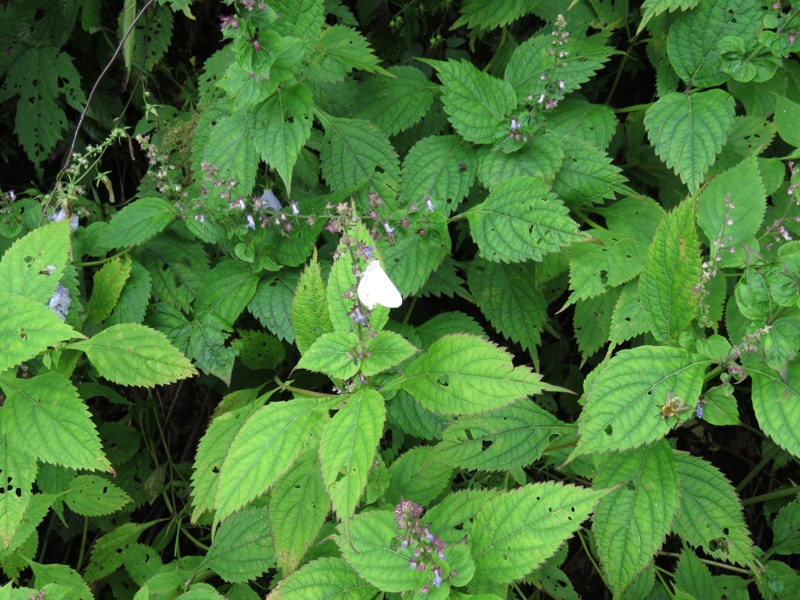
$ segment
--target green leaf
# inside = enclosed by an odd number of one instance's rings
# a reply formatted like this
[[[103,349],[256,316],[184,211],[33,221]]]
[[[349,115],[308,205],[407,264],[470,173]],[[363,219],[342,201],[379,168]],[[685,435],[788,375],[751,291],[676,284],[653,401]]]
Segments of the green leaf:
[[[427,353],[416,359],[407,366],[404,374],[389,382],[383,389],[387,390],[398,388],[408,391],[425,407],[440,414],[473,414],[505,406],[525,396],[540,393],[547,385],[540,383],[541,376],[524,367],[514,367],[511,361],[512,357],[494,344],[464,333],[444,336],[431,345]]]
[[[428,440],[441,439],[441,433],[447,423],[448,419],[425,409],[408,393],[401,390],[397,392],[388,405],[387,418],[391,425],[396,426],[409,435]]]
[[[688,548],[684,548],[681,554],[678,566],[675,572],[675,590],[691,591],[692,597],[713,600],[722,600],[722,595],[708,567]]]
[[[546,560],[574,533],[589,516],[598,500],[608,493],[552,482],[526,485],[519,489],[499,495],[488,502],[476,516],[469,543],[476,566],[476,578],[502,582],[510,582],[523,577]]]
[[[562,166],[564,157],[564,147],[557,137],[549,133],[541,133],[534,136],[517,151],[510,153],[501,152],[493,148],[486,147],[481,150],[480,156],[479,179],[484,186],[492,191],[500,184],[509,179],[516,176],[526,176],[538,178],[547,183],[552,183]]]
[[[383,256],[386,266],[386,273],[404,296],[417,293],[450,253],[451,243],[445,212],[437,209],[432,213],[416,214],[417,221],[412,221],[409,228],[398,228],[394,233],[394,245],[383,250]],[[417,228],[421,224],[425,228]]]
[[[635,448],[661,438],[679,421],[688,418],[688,410],[668,419],[662,418],[661,408],[670,396],[682,398],[688,406],[693,407],[701,392],[705,367],[710,361],[679,348],[642,346],[637,348],[621,351],[595,369],[587,379],[587,388],[583,397],[584,407],[578,421],[580,439],[571,457],[597,452],[616,451]]]
[[[310,346],[297,364],[296,368],[323,373],[334,379],[348,379],[354,376],[359,370],[360,341],[358,335],[352,332],[330,332],[322,335]]]
[[[546,116],[546,129],[560,139],[565,140],[581,139],[597,149],[606,149],[610,143],[619,123],[613,111],[609,106],[602,104],[590,104],[586,100],[578,98],[560,101],[558,107]]]
[[[700,0],[645,0],[642,5],[643,15],[637,31],[637,36],[643,31],[649,21],[654,17],[667,11],[672,12],[679,9],[683,11],[694,7],[698,5]]]
[[[496,410],[457,419],[442,432],[442,441],[435,447],[437,458],[450,466],[463,469],[489,471],[504,471],[531,464],[540,458],[552,437],[567,427],[556,418],[526,399]]]
[[[672,530],[691,545],[702,549],[708,554],[718,559],[746,566],[754,566],[752,541],[743,517],[741,501],[729,481],[715,466],[698,457],[676,452],[675,458],[677,462],[680,484],[680,505]]]
[[[302,454],[290,469],[274,486],[270,495],[269,512],[278,566],[285,573],[290,573],[296,570],[307,551],[313,544],[325,521],[330,509],[330,503],[321,475],[317,448],[315,447]]]
[[[283,36],[297,37],[310,47],[316,45],[320,37],[325,20],[325,10],[323,0],[275,0],[268,5],[282,17],[269,26]]]
[[[535,357],[537,347],[541,341],[541,333],[548,320],[547,303],[541,291],[533,286],[535,265],[530,262],[511,264],[491,263],[478,257],[472,263],[468,271],[468,284],[478,306],[483,314],[491,323],[493,327],[531,353]]]
[[[261,105],[255,114],[255,125],[254,144],[262,159],[277,171],[287,189],[287,196],[291,194],[292,171],[301,149],[309,139],[311,133],[313,100],[308,88],[301,84],[285,88],[280,88]]]
[[[34,588],[40,590],[46,590],[46,596],[53,598],[68,598],[72,600],[93,600],[95,597],[92,591],[78,572],[64,564],[41,564],[30,560],[29,564],[34,575]],[[58,593],[62,591],[67,592],[62,596]]]
[[[152,290],[152,281],[149,271],[138,262],[132,260],[130,274],[122,290],[117,303],[112,313],[105,321],[105,325],[113,325],[123,323],[140,323],[144,320],[145,314],[148,308]]]
[[[206,273],[201,283],[195,305],[195,311],[200,312],[204,310],[212,311],[230,326],[234,323],[254,296],[259,280],[258,275],[254,273],[251,267],[242,261],[230,260],[222,260],[211,270]]]
[[[196,314],[195,318],[189,325],[188,330],[189,340],[184,350],[187,358],[193,361],[202,372],[218,377],[229,386],[234,363],[238,350],[234,347],[226,347],[225,343],[231,332],[230,325],[214,313],[204,311]]]
[[[386,134],[368,121],[340,118],[327,115],[317,109],[316,114],[325,129],[325,135],[321,153],[322,175],[333,191],[351,190],[366,184],[368,187],[377,188],[382,187],[373,181],[380,171],[395,179],[399,179],[399,159]]]
[[[740,38],[748,46],[754,45],[765,13],[760,5],[747,0],[710,0],[699,4],[698,8],[678,15],[670,26],[667,41],[667,47],[670,63],[683,81],[693,87],[712,87],[722,84],[730,77],[719,69],[723,60],[719,45],[722,39],[730,36]]]
[[[108,328],[88,340],[71,344],[70,347],[84,352],[102,377],[119,384],[124,385],[151,387],[157,385],[165,385],[195,375],[196,371],[185,357],[169,342],[164,334],[144,326],[136,324],[120,324]]]
[[[616,193],[625,194],[630,192],[620,168],[612,164],[611,156],[595,147],[591,143],[578,139],[565,137],[563,166],[559,169],[553,182],[553,190],[564,202],[580,205],[600,204],[604,199],[614,199]]]
[[[243,109],[223,116],[212,127],[207,142],[201,150],[203,159],[202,160],[218,170],[217,174],[220,179],[231,181],[236,180],[236,184],[233,189],[232,194],[247,195],[254,189],[258,159],[253,137],[255,131],[253,114]]]
[[[622,232],[607,230],[594,230],[592,234],[592,238],[584,242],[573,244],[570,250],[570,288],[572,292],[569,298],[570,303],[602,295],[612,288],[622,285],[637,276],[641,271],[649,241],[644,244],[638,240]]]
[[[0,435],[0,472],[4,477],[4,493],[0,495],[0,539],[2,543],[0,552],[10,547],[13,539],[25,516],[26,510],[32,497],[32,485],[36,478],[37,468],[36,459],[23,451],[12,442],[7,435]]]
[[[0,260],[0,279],[3,283],[2,293],[17,294],[43,304],[53,295],[60,280],[69,257],[70,241],[69,219],[45,225],[32,231],[17,241],[5,252]],[[1,301],[0,306],[7,304]]]
[[[726,91],[715,89],[689,95],[678,93],[666,94],[648,108],[644,120],[645,128],[658,156],[676,173],[692,192],[697,191],[708,168],[712,165],[727,139],[729,129],[733,121],[735,108],[733,98]]]
[[[784,379],[773,372],[754,365],[748,365],[747,370],[752,379],[752,403],[755,414],[762,431],[781,447],[795,456],[800,457],[800,430],[795,426],[800,420],[800,359],[795,358],[788,366]]]
[[[678,346],[680,335],[690,327],[698,308],[701,270],[699,244],[694,220],[695,202],[689,198],[666,216],[659,225],[652,242],[646,253],[639,283],[639,293],[645,317],[652,333],[659,342]]]
[[[800,147],[800,135],[797,134],[800,129],[800,105],[782,96],[778,96],[775,109],[774,122],[782,139],[791,145],[796,147]]]
[[[429,521],[435,528],[437,536],[447,544],[454,544],[466,538],[470,539],[475,517],[490,500],[498,496],[502,492],[494,488],[464,490],[448,494],[437,504],[425,513],[425,521]]]
[[[797,554],[800,550],[800,532],[798,532],[798,524],[800,524],[800,502],[796,499],[781,508],[775,518],[773,526],[774,536],[774,541],[772,549],[773,553],[784,555]]]
[[[606,344],[609,338],[613,310],[619,295],[619,290],[613,289],[601,295],[590,299],[580,301],[576,303],[573,321],[578,348],[584,360],[592,355]]]
[[[172,204],[160,198],[142,198],[131,203],[114,215],[107,226],[99,234],[97,243],[104,248],[129,248],[143,243],[153,238],[167,228],[176,219],[176,210]]]
[[[0,416],[0,427],[15,445],[41,461],[73,468],[106,471],[110,466],[102,451],[100,440],[88,409],[69,380],[64,376],[54,371],[26,379],[21,379],[0,375],[0,384],[6,396]]]
[[[125,491],[105,478],[94,475],[81,475],[76,477],[70,482],[68,491],[64,496],[64,501],[71,510],[79,515],[93,517],[107,515],[119,510],[131,501]]]
[[[301,600],[324,600],[340,598],[346,598],[354,600],[369,600],[374,597],[378,590],[368,584],[341,558],[328,557],[319,559],[305,565],[299,570],[280,582],[274,597]]]
[[[656,552],[660,549],[670,531],[673,519],[678,509],[679,497],[679,479],[673,450],[664,440],[651,445],[622,453],[613,453],[605,456],[593,481],[593,485],[600,488],[608,488],[624,483],[626,487],[619,487],[600,500],[595,513],[592,529],[597,541],[597,551],[602,563],[606,582],[615,593],[620,593],[631,585],[634,580],[652,561]]]
[[[447,217],[454,211],[469,192],[475,177],[476,167],[475,154],[470,145],[457,136],[430,136],[420,140],[409,150],[403,162],[403,188],[400,201],[424,208],[426,199],[430,198],[436,206],[436,210],[442,210]]]
[[[263,508],[248,508],[234,514],[222,522],[214,537],[212,545],[205,557],[201,566],[211,569],[227,582],[244,582],[254,580],[274,564],[273,549],[269,519]]]
[[[517,98],[511,86],[506,82],[481,71],[469,62],[462,61],[426,61],[436,69],[443,86],[442,101],[450,122],[458,133],[467,141],[482,144],[494,143],[497,132],[502,129],[506,117],[517,104]]]
[[[325,411],[326,406],[317,399],[299,398],[286,402],[272,402],[248,418],[235,437],[220,469],[218,486],[215,499],[216,517],[218,521],[223,519],[267,491],[290,466],[303,448],[308,431]]]
[[[389,486],[384,495],[384,500],[389,503],[396,504],[404,500],[411,500],[422,505],[426,505],[438,497],[450,486],[453,475],[453,469],[441,463],[437,458],[435,448],[428,446],[421,446],[407,451],[391,465]]]
[[[295,340],[295,332],[292,320],[292,305],[295,294],[296,278],[293,273],[282,273],[282,276],[270,276],[261,280],[254,296],[248,305],[248,309],[259,321],[263,325],[279,338],[293,344]]]
[[[451,26],[451,30],[465,25],[470,29],[479,33],[506,26],[534,10],[538,2],[534,0],[465,0],[461,8],[461,17]]]
[[[105,263],[102,268],[95,273],[93,279],[92,295],[89,301],[87,309],[88,310],[87,321],[99,323],[109,316],[119,300],[122,290],[130,276],[131,270],[131,259],[126,256],[121,258],[117,257]]]
[[[478,245],[484,258],[492,262],[522,262],[530,259],[541,261],[545,253],[557,251],[580,239],[577,224],[570,218],[568,209],[564,206],[541,180],[532,177],[518,176],[509,179],[498,185],[484,201],[464,213],[470,224],[471,235]]]
[[[297,348],[303,355],[321,335],[332,331],[332,326],[329,315],[326,297],[326,291],[316,254],[301,274],[291,307],[291,320],[296,337]]]
[[[140,535],[156,521],[142,523],[126,523],[101,536],[93,545],[89,563],[86,569],[85,578],[87,582],[93,582],[101,580],[115,571],[123,564],[124,556],[124,550],[133,546]]]
[[[733,266],[744,266],[746,259],[743,244],[750,245],[752,240],[761,227],[766,209],[766,194],[755,159],[751,158],[714,178],[703,190],[698,199],[697,223],[705,235],[709,246],[721,258],[717,263],[720,267]],[[739,251],[731,254],[728,249]]]
[[[607,339],[614,345],[618,345],[628,340],[643,334],[649,330],[643,311],[639,297],[638,286],[638,281],[633,281],[625,285],[622,289],[617,300],[611,319],[611,324]]]
[[[43,304],[22,296],[0,292],[0,372],[34,358],[49,347],[65,340],[82,337],[79,333],[67,325],[52,311]]]
[[[326,426],[322,435],[319,451],[322,477],[333,507],[339,519],[344,522],[352,517],[365,488],[375,454],[382,434],[385,417],[384,398],[376,391],[362,387],[345,399],[346,404],[331,420]]]
[[[364,376],[370,377],[399,365],[419,351],[402,336],[396,333],[388,331],[379,331],[375,337],[367,341],[364,356],[361,360],[360,370]]]
[[[423,118],[430,108],[436,93],[436,87],[419,69],[409,66],[392,66],[387,71],[394,77],[374,76],[359,84],[358,93],[354,99],[355,105],[353,114],[372,122],[389,135],[393,136],[408,129]]]
[[[311,76],[317,80],[330,82],[341,81],[348,73],[354,69],[375,73],[388,74],[386,70],[378,66],[379,60],[373,53],[366,38],[360,32],[343,25],[335,25],[324,29],[315,51],[315,62],[311,69]]]

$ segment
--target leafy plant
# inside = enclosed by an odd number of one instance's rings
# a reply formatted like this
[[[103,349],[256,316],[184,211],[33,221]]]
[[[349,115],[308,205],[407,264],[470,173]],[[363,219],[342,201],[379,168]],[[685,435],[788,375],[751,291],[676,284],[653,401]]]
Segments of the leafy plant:
[[[798,595],[796,467],[800,451],[800,263],[797,147],[800,106],[795,48],[798,9],[791,3],[722,2],[644,3],[640,12],[623,3],[486,1],[344,2],[247,0],[220,4],[221,39],[197,76],[178,85],[197,94],[181,104],[156,101],[159,79],[154,75],[131,134],[149,163],[131,200],[118,207],[86,194],[86,181],[106,184],[100,165],[124,131],[73,156],[49,193],[4,199],[1,340],[0,469],[8,483],[0,499],[0,567],[12,582],[0,589],[9,597],[226,598],[481,598],[611,596],[618,598],[786,598]],[[180,18],[201,6],[172,1],[140,12],[153,17],[158,44],[141,47],[146,30],[132,2],[124,6],[123,66],[157,67]],[[43,137],[33,121],[19,140],[40,137],[35,162],[57,145],[60,128]],[[65,558],[52,555],[56,535],[71,544]],[[17,89],[26,75],[8,70],[6,90]],[[58,120],[56,103],[34,109]]]

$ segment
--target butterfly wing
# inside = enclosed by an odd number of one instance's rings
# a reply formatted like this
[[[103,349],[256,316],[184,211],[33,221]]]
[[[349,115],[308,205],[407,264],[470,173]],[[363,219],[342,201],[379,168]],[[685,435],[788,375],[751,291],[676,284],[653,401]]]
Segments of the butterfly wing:
[[[373,309],[376,305],[380,305],[390,308],[395,308],[400,306],[402,302],[402,298],[399,292],[382,268],[379,261],[375,260],[369,264],[358,285],[357,292],[359,299],[369,310]]]

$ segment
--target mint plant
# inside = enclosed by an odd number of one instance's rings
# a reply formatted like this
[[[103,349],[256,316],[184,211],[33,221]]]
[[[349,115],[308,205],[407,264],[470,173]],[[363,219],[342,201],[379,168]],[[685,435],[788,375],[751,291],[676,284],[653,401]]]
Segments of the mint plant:
[[[8,598],[578,598],[792,598],[800,593],[796,468],[800,450],[800,201],[800,94],[796,52],[799,8],[792,2],[613,3],[492,1],[357,2],[309,0],[125,3],[112,20],[96,3],[66,3],[40,23],[37,13],[53,3],[8,3],[0,95],[18,143],[12,158],[38,178],[38,190],[4,183],[0,221],[0,474],[0,568],[9,580],[0,590]],[[126,86],[126,105],[112,124],[106,77],[113,72]],[[114,40],[99,65],[90,50],[102,30]],[[48,63],[34,76],[30,56]]]

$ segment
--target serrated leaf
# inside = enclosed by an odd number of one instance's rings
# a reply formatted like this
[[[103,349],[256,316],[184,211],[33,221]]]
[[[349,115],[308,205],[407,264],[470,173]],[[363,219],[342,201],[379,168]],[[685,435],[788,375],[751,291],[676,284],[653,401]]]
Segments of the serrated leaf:
[[[609,338],[613,309],[619,294],[619,290],[613,289],[601,295],[590,299],[577,302],[575,306],[574,320],[575,338],[580,352],[584,360],[592,355],[605,345]]]
[[[598,500],[608,493],[552,482],[528,485],[520,489],[499,495],[488,502],[476,516],[471,537],[468,541],[475,561],[477,578],[503,582],[509,582],[523,577],[554,553],[581,525],[589,516]]]
[[[367,341],[364,356],[361,360],[360,370],[364,376],[369,377],[399,365],[419,351],[402,336],[396,333],[388,331],[379,331],[375,337]]]
[[[675,586],[676,592],[685,591],[690,591],[693,598],[701,598],[709,600],[722,600],[721,591],[718,587],[708,567],[688,548],[684,548],[680,556],[678,566],[675,572]]]
[[[160,198],[142,198],[131,203],[114,215],[107,226],[99,234],[97,243],[104,248],[129,248],[148,241],[167,228],[176,219],[176,210],[172,204]]]
[[[718,263],[720,267],[733,266],[744,266],[746,260],[745,253],[741,247],[743,243],[749,244],[761,227],[766,209],[766,192],[760,177],[755,158],[751,158],[715,177],[703,190],[698,199],[697,219],[698,225],[705,235],[709,246],[713,248],[720,257]],[[728,249],[739,250],[732,255]]]
[[[516,176],[499,184],[485,200],[464,213],[470,224],[471,235],[478,245],[484,258],[493,262],[522,262],[529,259],[540,261],[545,253],[557,251],[579,239],[577,224],[569,217],[569,211],[541,180],[532,177]]]
[[[95,596],[80,574],[65,564],[40,564],[32,560],[28,562],[34,575],[34,590],[46,590],[45,595],[54,598],[68,598],[72,600],[94,600]]]
[[[546,126],[548,131],[553,133],[561,139],[581,139],[597,149],[606,149],[610,143],[619,123],[613,111],[609,106],[602,104],[592,104],[583,99],[569,99],[561,100],[556,109],[546,114]]]
[[[600,464],[592,485],[602,488],[609,488],[625,482],[626,487],[620,487],[601,499],[596,509],[592,529],[597,541],[597,549],[609,587],[616,593],[620,593],[631,585],[635,578],[645,569],[664,542],[678,508],[679,498],[679,480],[673,451],[664,440],[624,453],[610,453]]]
[[[188,336],[188,341],[184,350],[187,358],[193,361],[202,372],[216,376],[229,385],[236,356],[238,351],[236,347],[224,346],[231,332],[230,325],[214,313],[204,311],[197,313],[186,329]]]
[[[0,385],[7,396],[0,417],[0,422],[4,431],[16,445],[41,461],[73,468],[106,471],[110,466],[102,451],[100,440],[87,408],[68,379],[57,372],[49,372],[27,379],[20,379],[0,375]]]
[[[230,181],[236,180],[236,185],[233,189],[232,193],[243,195],[250,194],[254,187],[258,162],[258,157],[253,138],[254,127],[252,114],[248,111],[243,109],[223,116],[212,127],[206,144],[201,150],[202,160],[210,165],[219,169],[218,174],[219,178]]]
[[[4,493],[0,495],[0,530],[1,552],[10,546],[17,530],[21,524],[32,496],[32,486],[37,474],[37,464],[35,458],[27,454],[10,441],[9,435],[1,435],[0,440],[0,473],[3,477],[4,485]]]
[[[306,552],[310,548],[323,525],[330,510],[330,503],[321,475],[317,448],[313,448],[301,455],[288,472],[275,484],[270,494],[269,512],[278,566],[287,574],[296,570]]]
[[[708,169],[714,162],[727,139],[729,129],[733,121],[735,108],[733,98],[726,91],[715,89],[689,95],[678,93],[666,94],[647,109],[644,121],[648,136],[658,155],[681,179],[688,187],[690,192],[694,192],[699,188]]]
[[[297,284],[297,288],[291,306],[291,319],[296,338],[297,348],[303,355],[321,335],[331,332],[332,326],[330,319],[326,297],[326,291],[316,254],[315,253],[313,259],[303,271]]]
[[[800,508],[800,502],[796,499],[781,508],[775,518],[773,526],[774,535],[773,552],[783,555],[796,554],[800,551]]]
[[[473,414],[507,405],[525,396],[539,393],[546,387],[540,382],[541,376],[524,367],[513,367],[511,356],[493,344],[471,335],[456,334],[443,337],[431,345],[427,353],[416,359],[407,366],[404,374],[387,384],[384,389],[404,389],[410,393],[426,408],[442,414]]]
[[[762,431],[781,447],[795,456],[800,457],[800,432],[795,425],[800,422],[800,361],[796,358],[787,367],[785,379],[774,372],[755,365],[748,365],[748,372],[752,379],[752,399],[753,409]]]
[[[52,311],[43,304],[22,296],[0,292],[0,372],[20,364],[38,355],[49,347],[65,340],[82,337],[79,333],[67,325]]]
[[[197,313],[205,310],[212,311],[229,325],[234,323],[254,296],[259,280],[258,276],[249,265],[241,261],[231,260],[222,260],[211,270],[206,274],[201,283],[195,306]]]
[[[533,286],[535,266],[530,262],[513,264],[491,263],[478,257],[472,263],[468,271],[468,284],[476,303],[484,315],[498,331],[531,352],[533,357],[537,355],[537,347],[541,341],[541,333],[547,322],[547,303],[542,293]]]
[[[248,419],[238,432],[220,469],[218,486],[214,503],[217,521],[223,519],[267,491],[282,474],[286,472],[303,447],[308,431],[326,409],[319,399],[300,398],[285,402],[273,402],[260,409]]]
[[[667,11],[672,12],[679,9],[683,11],[693,8],[699,3],[699,0],[645,0],[641,6],[643,13],[641,21],[637,30],[637,36],[642,32],[649,21],[654,17]]]
[[[748,0],[710,0],[699,4],[698,8],[678,15],[670,26],[667,41],[667,50],[671,64],[681,79],[692,87],[712,87],[722,84],[730,77],[720,69],[723,59],[720,40],[727,37],[737,37],[747,44],[754,44],[765,12],[759,5]]]
[[[119,299],[113,311],[105,322],[106,326],[123,323],[141,323],[144,319],[152,293],[152,281],[149,271],[138,262],[132,261],[130,275],[120,294]]]
[[[391,465],[389,485],[384,494],[384,500],[389,503],[396,504],[404,500],[410,500],[422,505],[430,503],[447,489],[451,483],[453,472],[452,468],[438,461],[434,448],[429,446],[420,446],[407,451]]]
[[[680,486],[680,505],[673,527],[674,532],[694,547],[700,547],[708,554],[718,559],[746,566],[752,566],[754,561],[752,542],[742,514],[741,502],[733,487],[723,474],[714,466],[701,458],[685,454],[676,454]]]
[[[419,141],[408,152],[403,162],[403,188],[400,199],[405,203],[413,203],[419,207],[423,207],[428,197],[435,204],[437,210],[442,210],[447,217],[453,212],[468,193],[475,178],[476,166],[475,154],[470,145],[457,136],[430,136]]]
[[[307,350],[297,364],[296,368],[324,373],[333,379],[348,379],[354,376],[359,370],[358,350],[360,343],[358,335],[352,332],[332,332],[321,335]]]
[[[504,471],[531,464],[540,458],[551,439],[565,427],[557,418],[525,399],[502,408],[477,415],[459,418],[446,427],[442,434],[442,441],[435,447],[437,458],[450,466],[470,470],[474,469],[493,472]]]
[[[570,250],[570,288],[572,292],[569,299],[569,303],[598,296],[605,293],[611,288],[619,286],[631,280],[639,274],[643,266],[644,258],[648,245],[623,232],[607,230],[594,230],[592,234],[592,238],[584,242],[573,244]]]
[[[279,338],[293,344],[295,340],[295,333],[291,317],[292,305],[295,294],[296,278],[291,275],[283,274],[279,276],[273,276],[262,279],[258,286],[255,294],[248,306],[248,310],[266,327]]]
[[[778,96],[776,103],[774,120],[778,131],[782,139],[791,145],[796,147],[800,147],[800,135],[797,133],[800,128],[800,105],[783,96]]]
[[[134,545],[139,536],[156,521],[144,523],[126,523],[107,533],[98,539],[92,548],[90,560],[85,573],[86,582],[98,581],[114,572],[123,564],[124,556],[124,550]]]
[[[670,395],[682,398],[687,405],[693,407],[701,392],[705,367],[712,362],[679,348],[642,346],[634,349],[620,351],[608,361],[598,366],[587,380],[588,386],[583,397],[584,405],[578,423],[580,438],[572,457],[595,452],[615,451],[635,448],[663,437],[679,420],[687,418],[685,411],[669,419],[662,418],[661,410]]]
[[[439,78],[443,85],[442,102],[450,122],[458,133],[467,141],[482,144],[492,143],[507,116],[517,103],[517,98],[511,86],[506,82],[481,71],[468,61],[427,61],[437,70]]]
[[[280,88],[261,105],[255,114],[256,133],[254,135],[254,144],[262,159],[278,172],[287,190],[287,196],[291,194],[292,171],[301,149],[310,137],[313,117],[312,112],[313,100],[307,87],[301,84],[285,88]]]
[[[71,510],[79,515],[90,517],[96,517],[110,514],[119,510],[131,501],[125,491],[111,482],[107,479],[94,475],[81,475],[74,478],[69,485],[69,489],[62,499]]]
[[[622,288],[613,311],[608,339],[612,344],[617,345],[644,333],[649,330],[639,298],[638,287],[638,280],[628,283]]]
[[[267,596],[269,600],[295,599],[300,600],[326,600],[336,598],[346,598],[354,600],[369,600],[379,591],[368,584],[341,558],[328,557],[319,559],[305,565],[299,570],[280,582],[278,588]]]
[[[326,130],[320,157],[322,164],[322,175],[333,191],[350,190],[365,184],[374,188],[382,187],[376,182],[372,182],[382,172],[395,179],[399,178],[399,159],[386,134],[368,121],[334,117],[317,110],[315,113]]]
[[[350,519],[354,513],[366,485],[374,455],[383,432],[385,409],[383,397],[376,391],[362,387],[346,398],[346,406],[339,410],[326,426],[322,435],[319,452],[322,477],[334,509],[339,519],[343,521]]]
[[[564,157],[564,146],[556,136],[548,133],[542,133],[534,136],[518,150],[512,153],[505,153],[496,149],[487,147],[482,149],[480,153],[479,179],[486,188],[492,191],[500,184],[515,176],[526,176],[539,178],[546,183],[552,183],[562,166]]]
[[[652,333],[660,343],[678,345],[681,334],[690,327],[697,311],[699,298],[697,289],[700,284],[701,271],[699,245],[694,219],[695,203],[691,198],[685,201],[665,217],[657,228],[654,238],[646,254],[639,282],[639,293],[644,315]]]
[[[425,116],[430,108],[436,93],[435,85],[417,68],[409,66],[392,66],[387,71],[394,77],[372,76],[359,85],[358,92],[354,99],[355,105],[353,114],[372,122],[389,135],[393,136],[411,127]]]
[[[506,25],[533,11],[538,2],[530,0],[466,0],[462,5],[460,18],[451,26],[451,30],[465,25],[470,29],[480,32],[489,31]]]
[[[563,163],[553,182],[553,190],[564,202],[580,205],[590,205],[601,202],[605,199],[614,199],[617,193],[624,194],[630,192],[620,168],[612,164],[611,157],[605,152],[580,139],[564,138],[565,144]]]
[[[116,305],[123,289],[131,273],[131,259],[126,256],[121,258],[117,257],[109,261],[99,270],[94,274],[93,281],[92,294],[87,307],[88,312],[87,320],[96,323],[100,323],[109,315]]]
[[[64,271],[68,259],[70,246],[70,237],[69,220],[64,220],[35,229],[17,241],[5,252],[0,260],[0,279],[3,283],[3,293],[18,294],[36,302],[44,303],[53,295]]]
[[[324,2],[320,0],[275,0],[268,5],[282,17],[269,26],[283,36],[289,36],[301,39],[308,48],[315,45],[319,39],[325,20]]]
[[[412,436],[428,440],[440,439],[442,430],[447,423],[448,419],[425,409],[409,394],[401,390],[393,397],[387,408],[387,419],[390,424],[398,427],[406,433]]]
[[[151,387],[157,385],[165,385],[195,375],[196,371],[189,362],[168,340],[164,334],[144,326],[136,324],[120,324],[108,328],[88,340],[72,344],[70,347],[84,352],[102,377],[119,384],[126,385]]]
[[[221,523],[214,537],[212,545],[205,557],[201,566],[211,569],[227,582],[244,582],[254,580],[274,564],[273,549],[269,519],[263,508],[248,508],[233,514]]]
[[[379,66],[379,60],[374,54],[366,38],[356,30],[344,25],[335,25],[325,28],[315,49],[316,63],[312,64],[311,75],[316,79],[329,82],[341,81],[351,71],[355,69],[387,75],[387,71]]]

